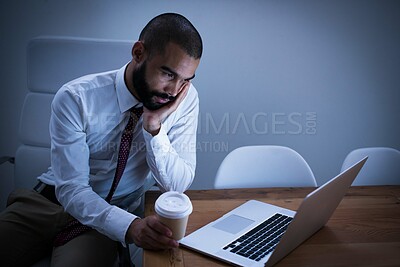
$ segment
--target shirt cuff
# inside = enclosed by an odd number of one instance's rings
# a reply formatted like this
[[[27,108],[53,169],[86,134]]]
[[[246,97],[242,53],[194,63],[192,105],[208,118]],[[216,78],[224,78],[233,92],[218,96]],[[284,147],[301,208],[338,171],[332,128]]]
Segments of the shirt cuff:
[[[122,243],[123,246],[126,247],[126,234],[131,223],[138,217],[133,214],[130,213],[117,207],[114,207],[107,216],[104,229],[109,229],[108,231],[109,237]]]
[[[170,148],[170,142],[164,127],[162,123],[161,126],[159,133],[157,135],[153,136],[148,132],[144,129],[143,130],[144,136],[147,146],[148,150],[149,150],[155,154],[159,154],[168,153]]]
[[[168,152],[170,151],[171,147],[170,141],[162,123],[159,133],[157,135],[153,136],[144,129],[144,138],[146,143],[146,147],[148,154],[148,162],[155,179],[162,190],[166,190],[166,188],[170,188],[170,184],[171,182],[168,177],[167,173],[166,164],[166,160],[165,160],[168,156]]]

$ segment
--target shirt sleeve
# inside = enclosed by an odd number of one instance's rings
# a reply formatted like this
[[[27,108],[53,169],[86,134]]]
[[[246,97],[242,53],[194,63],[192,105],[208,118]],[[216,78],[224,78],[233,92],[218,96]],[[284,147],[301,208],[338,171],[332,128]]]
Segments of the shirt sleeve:
[[[174,113],[170,115],[166,122],[162,123],[161,128],[158,134],[153,136],[145,130],[143,130],[147,151],[147,161],[151,171],[159,187],[164,191],[174,191],[183,192],[188,189],[194,179],[196,163],[196,134],[198,121],[199,107],[199,102],[197,93],[193,87],[182,103]]]
[[[89,175],[90,171],[89,162],[89,149],[86,142],[84,106],[79,95],[70,91],[65,88],[61,88],[55,96],[52,105],[52,112],[50,122],[51,148],[51,163],[55,178],[56,196],[66,211],[82,223],[95,229],[113,239],[122,242],[125,246],[125,235],[129,226],[136,216],[128,212],[108,203],[96,193],[94,192],[89,184]]]

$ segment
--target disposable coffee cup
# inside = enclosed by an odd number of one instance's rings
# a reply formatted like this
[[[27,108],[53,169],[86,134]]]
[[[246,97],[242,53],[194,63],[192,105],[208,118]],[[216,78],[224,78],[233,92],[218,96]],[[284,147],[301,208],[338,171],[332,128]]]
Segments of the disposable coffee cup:
[[[185,235],[188,220],[189,216],[192,212],[193,208],[190,200],[188,196],[182,193],[174,191],[168,191],[159,196],[155,203],[155,210],[158,217],[160,221],[168,227],[172,232],[172,238],[176,240],[182,239]]]

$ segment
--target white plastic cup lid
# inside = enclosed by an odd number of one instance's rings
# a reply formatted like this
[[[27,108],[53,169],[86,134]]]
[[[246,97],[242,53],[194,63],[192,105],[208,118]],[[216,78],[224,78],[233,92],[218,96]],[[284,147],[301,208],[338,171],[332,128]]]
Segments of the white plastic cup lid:
[[[188,196],[182,193],[174,191],[168,191],[159,196],[155,204],[155,210],[158,215],[168,218],[173,219],[177,219],[185,217],[191,214],[193,209],[191,202]]]

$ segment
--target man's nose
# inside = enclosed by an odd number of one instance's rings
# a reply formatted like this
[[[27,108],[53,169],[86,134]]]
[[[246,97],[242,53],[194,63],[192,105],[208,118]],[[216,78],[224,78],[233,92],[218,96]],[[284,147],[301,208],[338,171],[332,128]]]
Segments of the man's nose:
[[[166,86],[165,91],[168,95],[175,97],[179,92],[183,85],[178,81],[172,81]]]

